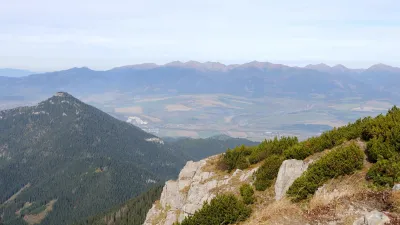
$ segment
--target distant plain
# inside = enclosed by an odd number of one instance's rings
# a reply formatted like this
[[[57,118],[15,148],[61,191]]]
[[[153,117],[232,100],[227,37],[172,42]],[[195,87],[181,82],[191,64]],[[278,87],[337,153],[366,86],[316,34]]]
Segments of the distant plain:
[[[220,134],[224,134],[234,137],[243,137],[258,141],[275,136],[294,135],[301,139],[318,134],[333,127],[339,127],[359,117],[374,116],[387,111],[394,103],[387,100],[361,101],[355,98],[325,101],[322,97],[315,97],[310,100],[303,100],[288,98],[265,97],[261,98],[248,98],[224,94],[196,95],[163,95],[137,96],[131,93],[111,92],[100,94],[79,96],[82,101],[95,106],[119,119],[130,122],[149,132],[162,137],[173,137],[186,136],[196,138],[202,138]],[[28,104],[32,105],[36,101],[20,101],[16,100],[8,101],[0,100],[0,106],[4,109]]]

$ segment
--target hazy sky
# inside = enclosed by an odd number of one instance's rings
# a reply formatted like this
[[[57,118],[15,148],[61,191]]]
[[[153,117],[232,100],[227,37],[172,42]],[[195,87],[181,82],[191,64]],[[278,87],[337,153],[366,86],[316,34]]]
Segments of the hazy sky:
[[[176,60],[219,61],[225,63],[240,63],[254,60],[275,62],[293,65],[321,62],[332,64],[341,63],[350,67],[367,67],[377,62],[400,66],[400,0],[337,0],[333,1],[311,0],[195,0],[141,0],[0,0],[0,67],[22,68],[41,71],[61,69],[78,66],[86,66],[96,69],[106,69],[117,66],[147,62],[163,63]]]

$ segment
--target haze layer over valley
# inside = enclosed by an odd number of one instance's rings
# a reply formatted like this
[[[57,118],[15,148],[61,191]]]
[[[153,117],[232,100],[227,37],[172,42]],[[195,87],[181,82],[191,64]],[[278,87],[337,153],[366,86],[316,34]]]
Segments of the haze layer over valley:
[[[135,125],[150,133],[161,136],[202,138],[221,134],[258,140],[274,136],[295,135],[301,139],[318,134],[333,127],[341,126],[357,118],[381,113],[400,101],[400,93],[397,86],[400,80],[400,68],[377,64],[365,69],[350,69],[340,65],[331,67],[324,64],[309,65],[305,67],[291,67],[285,65],[254,61],[244,64],[226,65],[215,62],[202,63],[194,61],[184,63],[177,61],[162,65],[144,64],[125,66],[105,71],[95,71],[85,67],[33,75],[19,78],[0,77],[0,110],[23,105],[32,105],[56,91],[65,90],[84,101],[97,107],[117,118]]]

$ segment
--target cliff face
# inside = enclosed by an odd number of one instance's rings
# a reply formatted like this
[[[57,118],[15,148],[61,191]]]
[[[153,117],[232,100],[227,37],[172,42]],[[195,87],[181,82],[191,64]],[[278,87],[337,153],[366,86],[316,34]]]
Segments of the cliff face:
[[[213,199],[218,193],[233,192],[237,192],[241,184],[245,182],[252,182],[252,175],[257,169],[257,167],[243,171],[237,170],[231,174],[222,173],[217,170],[213,169],[214,163],[218,160],[218,156],[214,156],[197,162],[189,161],[181,171],[177,180],[173,181],[167,181],[163,189],[160,200],[153,204],[153,206],[148,213],[144,225],[171,225],[177,221],[182,221],[186,216],[194,214],[194,212],[202,207],[204,202]]]

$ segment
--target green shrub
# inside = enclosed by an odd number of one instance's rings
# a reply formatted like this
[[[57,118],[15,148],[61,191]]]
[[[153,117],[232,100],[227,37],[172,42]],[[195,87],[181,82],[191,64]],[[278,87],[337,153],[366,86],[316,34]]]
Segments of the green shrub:
[[[256,147],[251,147],[239,146],[232,150],[228,149],[222,158],[222,162],[228,169],[230,171],[237,168],[240,169],[244,169],[248,168],[251,164],[255,164],[259,162],[272,155],[281,155],[284,150],[298,143],[297,137],[283,137],[279,139],[275,137],[273,140],[265,140]]]
[[[227,166],[228,170],[230,171],[237,168],[244,169],[248,167],[250,165],[246,157],[247,156],[251,154],[251,148],[246,147],[244,145],[237,147],[234,149],[228,149],[225,154],[224,154],[222,159],[223,163]]]
[[[284,151],[283,154],[286,159],[297,159],[302,160],[315,153],[323,151],[326,149],[330,149],[336,146],[342,145],[345,141],[355,139],[362,136],[363,129],[370,118],[358,119],[355,123],[349,123],[348,125],[338,128],[334,128],[331,130],[323,133],[317,137],[312,137],[289,148]]]
[[[237,199],[237,197],[232,194],[223,194],[225,195],[220,195],[213,199],[208,203],[206,202],[200,210],[196,211],[193,215],[186,218],[180,223],[176,223],[175,225],[223,225],[233,224],[240,221],[243,221],[250,216],[251,212],[251,208],[243,203],[243,202]]]
[[[393,157],[396,153],[394,147],[388,143],[383,141],[383,138],[377,138],[373,137],[367,144],[367,153],[369,161],[373,162],[377,162],[379,157],[381,157],[384,159],[388,159]]]
[[[269,156],[272,155],[281,155],[285,149],[286,149],[298,143],[298,141],[297,137],[283,137],[279,139],[276,137],[272,140],[266,140],[261,143],[260,144],[252,153],[252,154],[248,157],[251,164],[255,164],[263,160]]]
[[[361,137],[365,140],[369,140],[373,138],[381,138],[385,142],[395,145],[400,143],[400,135],[399,133],[400,129],[399,125],[400,121],[400,109],[395,106],[390,109],[386,115],[379,115],[373,119],[364,120],[362,132]]]
[[[283,157],[276,155],[271,155],[273,156],[269,156],[263,163],[262,166],[258,169],[256,173],[255,172],[256,179],[254,183],[256,190],[260,191],[264,191],[265,190],[273,184],[273,182],[277,176],[280,167],[283,161]]]
[[[370,171],[370,176],[376,184],[383,185],[387,185],[391,184],[390,179],[397,180],[396,176],[391,173],[397,166],[392,163],[388,163],[388,160],[394,157],[400,157],[400,109],[395,106],[390,109],[386,115],[379,115],[374,118],[368,117],[361,119],[342,127],[333,129],[323,133],[318,137],[313,137],[299,143],[297,138],[286,137],[263,141],[259,146],[252,148],[242,146],[226,152],[222,160],[229,170],[238,169],[244,169],[251,165],[265,160],[263,165],[256,174],[256,181],[254,184],[256,190],[264,190],[273,184],[275,178],[278,172],[279,166],[270,159],[272,156],[281,158],[277,162],[281,163],[283,159],[297,159],[302,160],[316,153],[339,146],[347,141],[359,138],[368,142],[366,151],[368,158],[373,164],[380,160],[385,160],[374,166]],[[300,185],[301,190],[296,188],[300,193],[292,193],[296,198],[303,199],[308,195],[314,193],[315,189],[319,187],[321,182],[331,177],[330,174],[319,171],[315,171],[307,177],[302,178],[294,185]],[[325,165],[327,171],[333,170],[330,166]],[[339,170],[339,175],[344,171]],[[337,176],[334,172],[332,176]],[[289,190],[295,190],[295,187]],[[335,168],[335,164],[331,166]],[[299,184],[300,181],[304,183]]]
[[[20,213],[22,216],[26,214],[37,214],[44,210],[46,207],[45,203],[34,202],[33,204],[26,208],[20,211]]]
[[[372,180],[376,185],[383,186],[391,187],[396,183],[400,182],[400,157],[393,157],[390,159],[386,159],[380,158],[369,170],[367,174],[367,179]]]
[[[240,188],[240,193],[242,197],[244,203],[248,205],[249,204],[253,204],[255,202],[254,191],[251,185],[247,184],[243,184]]]
[[[309,167],[309,168],[304,174],[294,181],[292,185],[289,189],[287,193],[292,199],[294,201],[299,201],[305,199],[311,195],[313,195],[318,188],[324,184],[327,180],[343,175],[350,174],[356,170],[362,168],[364,155],[363,151],[353,142],[348,146],[344,147],[340,147],[328,153]]]
[[[311,155],[312,155],[312,153],[311,149],[304,146],[306,144],[302,143],[300,143],[298,144],[293,146],[284,151],[284,157],[287,159],[295,159],[302,160],[306,158]]]
[[[29,212],[31,214],[38,214],[42,212],[46,209],[46,205],[42,205],[42,206],[36,208]]]
[[[247,158],[245,157],[240,157],[238,161],[237,162],[236,168],[239,168],[237,169],[243,170],[249,167],[250,165],[250,164]]]

